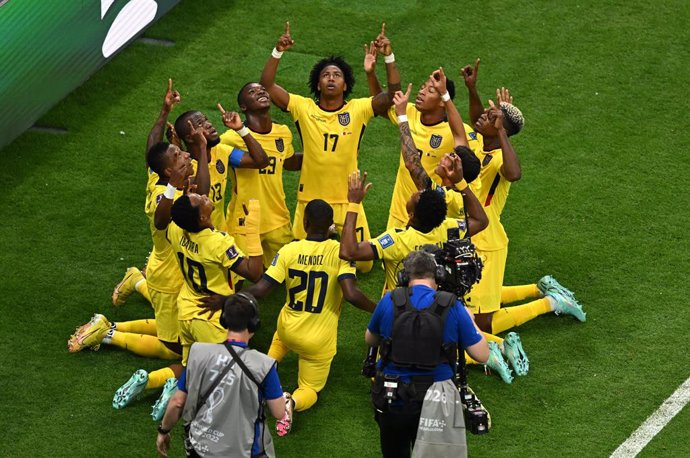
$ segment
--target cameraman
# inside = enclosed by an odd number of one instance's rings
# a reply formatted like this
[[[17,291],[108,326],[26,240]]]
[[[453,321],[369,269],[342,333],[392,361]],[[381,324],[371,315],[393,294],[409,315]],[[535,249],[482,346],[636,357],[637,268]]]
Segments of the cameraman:
[[[279,419],[285,415],[285,401],[276,368],[275,360],[257,351],[248,348],[248,342],[260,325],[257,302],[252,295],[241,292],[227,298],[220,319],[221,325],[228,329],[227,341],[222,344],[194,343],[191,347],[187,366],[178,383],[178,390],[170,401],[163,419],[159,427],[156,444],[158,453],[165,457],[170,444],[170,431],[183,415],[185,422],[185,446],[188,457],[275,457],[271,436],[267,428],[263,404],[264,399],[272,416]]]
[[[489,352],[487,343],[460,300],[456,300],[443,316],[442,340],[438,334],[440,327],[435,330],[432,326],[419,329],[417,339],[411,346],[406,338],[396,342],[396,337],[401,336],[401,314],[396,312],[392,293],[387,293],[378,304],[366,331],[365,340],[368,346],[377,346],[381,344],[384,351],[378,365],[376,381],[372,390],[372,399],[375,405],[375,417],[380,429],[381,450],[384,457],[409,457],[416,438],[424,396],[428,387],[433,383],[452,379],[455,374],[455,360],[456,350],[464,349],[471,357],[480,362],[488,360]],[[436,284],[437,265],[432,255],[422,251],[413,251],[403,261],[403,267],[409,279],[408,287],[404,291],[409,295],[408,302],[415,310],[422,310],[434,305],[438,311]],[[428,369],[420,369],[419,358],[421,354],[430,354],[422,350],[442,341],[443,345],[434,358],[438,361],[440,352],[448,355],[444,361]],[[401,355],[401,348],[410,353]],[[459,402],[454,408],[461,409]],[[408,363],[417,360],[417,365]],[[448,352],[449,346],[454,351]],[[395,359],[399,365],[390,360]],[[395,386],[392,393],[391,386]]]

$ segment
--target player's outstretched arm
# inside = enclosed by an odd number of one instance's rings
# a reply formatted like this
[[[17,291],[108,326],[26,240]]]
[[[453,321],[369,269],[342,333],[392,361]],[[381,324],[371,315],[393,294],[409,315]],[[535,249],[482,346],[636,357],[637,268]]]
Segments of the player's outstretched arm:
[[[269,159],[263,148],[252,135],[250,130],[244,125],[238,113],[225,111],[219,102],[217,106],[221,113],[223,122],[225,126],[236,131],[243,139],[247,148],[248,154],[244,154],[240,161],[239,168],[252,168],[261,169],[269,165]]]
[[[260,82],[268,92],[274,104],[283,110],[286,110],[289,102],[289,93],[279,85],[275,84],[275,78],[279,62],[283,52],[289,49],[295,44],[290,34],[290,24],[286,21],[284,34],[278,40],[271,56],[266,63],[262,72]]]
[[[187,397],[187,393],[181,390],[177,390],[169,402],[165,414],[161,422],[160,427],[169,431],[175,426],[181,417]],[[167,457],[170,444],[170,433],[164,434],[159,432],[156,441],[157,451],[160,456]]]
[[[153,145],[162,141],[165,131],[168,117],[174,106],[176,104],[180,102],[180,95],[178,91],[173,89],[173,84],[171,79],[168,80],[168,86],[164,98],[163,104],[159,116],[149,134],[146,147],[146,154]]]
[[[447,117],[454,139],[454,146],[468,146],[466,135],[462,118],[449,94],[447,90],[447,78],[442,67],[432,73],[430,77],[432,84],[438,93],[440,94],[445,105]]]
[[[196,193],[203,195],[208,195],[210,188],[210,174],[208,168],[209,153],[207,150],[207,139],[205,129],[203,125],[195,127],[190,120],[188,120],[189,132],[187,137],[185,138],[185,142],[188,146],[193,157],[197,157],[197,172],[194,178],[194,182],[196,186]]]
[[[169,199],[164,193],[157,205],[154,214],[154,226],[159,230],[165,230],[171,220],[171,209],[174,199],[170,198]],[[185,185],[187,165],[184,161],[178,161],[178,164],[171,170],[170,177],[168,180],[168,186],[172,186],[176,189],[182,189]]]
[[[402,156],[406,167],[409,172],[414,183],[418,190],[424,190],[430,185],[431,180],[421,163],[420,155],[412,138],[406,113],[409,96],[411,92],[412,84],[409,84],[405,95],[400,90],[395,93],[393,99],[399,126]]]
[[[303,152],[295,152],[294,155],[284,161],[283,166],[285,170],[292,171],[297,171],[301,170],[303,159]]]
[[[461,76],[463,76],[469,95],[469,113],[472,124],[476,123],[479,118],[483,113],[484,109],[476,87],[478,71],[480,63],[480,59],[478,57],[474,66],[466,65],[461,71]]]
[[[386,64],[387,82],[387,92],[378,93],[372,100],[372,107],[375,114],[379,116],[386,116],[389,108],[393,105],[393,96],[396,92],[401,90],[401,83],[399,71],[395,62],[395,57],[391,46],[390,39],[385,34],[385,23],[383,23],[381,30],[374,43],[377,49],[377,53],[383,55]]]
[[[369,299],[357,286],[357,281],[353,278],[345,278],[339,281],[339,283],[342,289],[344,298],[354,306],[372,314],[376,306],[376,304]]]
[[[356,239],[356,225],[359,207],[364,197],[369,190],[372,184],[366,182],[367,172],[360,178],[359,170],[351,173],[348,179],[348,198],[349,204],[341,236],[339,255],[340,258],[348,261],[362,261],[375,260],[374,251],[368,241],[358,243]]]
[[[504,114],[500,107],[501,99],[507,97],[511,99],[508,90],[503,89],[502,93],[500,89],[497,89],[497,98],[498,106],[493,103],[493,101],[489,100],[490,107],[489,115],[489,119],[494,122],[494,125],[498,131],[499,142],[503,155],[503,164],[500,170],[501,175],[509,181],[514,182],[521,179],[521,167],[519,159],[510,141],[504,125]]]
[[[364,50],[365,54],[364,61],[364,70],[367,77],[368,88],[369,90],[369,95],[373,97],[377,95],[383,91],[376,75],[377,49],[373,41],[368,45],[364,43]]]

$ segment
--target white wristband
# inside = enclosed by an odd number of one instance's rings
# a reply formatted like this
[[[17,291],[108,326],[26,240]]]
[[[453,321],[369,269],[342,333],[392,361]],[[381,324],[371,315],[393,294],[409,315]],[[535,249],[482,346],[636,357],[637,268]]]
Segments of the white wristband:
[[[169,182],[164,193],[164,197],[170,200],[173,200],[177,192],[177,188],[171,184]]]
[[[274,47],[272,51],[272,57],[277,58],[275,59],[279,59],[282,57],[283,53],[283,52],[276,50],[278,49]]]
[[[391,55],[385,56],[384,57],[384,62],[387,64],[393,63],[395,62],[395,58],[394,53],[389,54]]]
[[[441,99],[443,102],[447,102],[451,100],[451,98],[448,92],[445,93],[441,95]]]
[[[236,131],[241,137],[244,137],[250,134],[250,130],[245,126],[242,127],[242,128]]]
[[[408,116],[406,115],[398,115],[397,117],[398,123],[408,122]]]

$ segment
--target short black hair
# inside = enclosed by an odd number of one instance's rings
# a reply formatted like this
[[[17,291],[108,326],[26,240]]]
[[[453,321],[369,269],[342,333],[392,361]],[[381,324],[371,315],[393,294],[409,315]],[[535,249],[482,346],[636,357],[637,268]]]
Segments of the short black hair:
[[[437,264],[435,260],[434,255],[424,250],[420,250],[418,251],[414,251],[408,254],[402,261],[403,266],[410,279],[431,278],[436,278],[436,272]]]
[[[179,115],[176,119],[174,126],[176,132],[181,141],[186,145],[185,139],[189,132],[189,126],[187,121],[195,114],[200,112],[197,110],[189,110]]]
[[[192,204],[188,195],[183,195],[175,201],[171,209],[171,215],[173,222],[183,229],[190,232],[196,233],[201,230],[199,223],[199,214],[200,216],[199,206],[195,207]]]
[[[237,95],[237,99],[238,107],[241,107],[242,103],[241,100],[241,96],[243,92],[248,86],[253,84],[257,84],[256,82],[252,81],[245,83],[239,91]]]
[[[454,81],[449,78],[447,78],[446,83],[446,88],[451,100],[454,100],[455,94],[456,94],[455,85]]]
[[[222,311],[220,324],[227,329],[234,332],[240,332],[248,330],[250,321],[253,319],[258,311],[248,298],[249,293],[243,292],[240,294],[233,294],[227,298]],[[252,295],[252,299],[255,301]]]
[[[455,146],[454,150],[455,154],[460,157],[463,170],[463,177],[467,183],[474,181],[479,175],[481,167],[481,163],[472,150],[466,146]]]
[[[170,144],[166,142],[158,142],[149,148],[147,152],[146,158],[147,164],[153,171],[161,177],[163,176],[163,173],[167,165],[166,156],[167,151],[170,146]]]
[[[320,199],[313,199],[305,206],[305,213],[304,217],[309,221],[310,226],[314,227],[318,231],[326,231],[333,223],[333,209],[328,203]]]
[[[346,88],[344,92],[344,98],[347,98],[354,88],[355,82],[354,74],[351,66],[340,56],[329,56],[318,61],[312,68],[310,73],[308,85],[312,94],[319,99],[320,93],[318,86],[321,72],[328,66],[333,65],[339,68],[343,72],[343,76],[346,84]]]
[[[443,193],[430,189],[426,189],[420,193],[419,200],[414,210],[414,219],[416,222],[415,228],[424,233],[427,233],[440,225],[445,220],[447,212],[447,207]]]

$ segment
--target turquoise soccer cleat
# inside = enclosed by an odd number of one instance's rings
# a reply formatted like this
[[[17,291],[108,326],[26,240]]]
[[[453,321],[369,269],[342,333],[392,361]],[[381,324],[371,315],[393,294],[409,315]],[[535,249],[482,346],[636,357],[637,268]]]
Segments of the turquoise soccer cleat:
[[[547,295],[555,300],[555,313],[558,315],[564,314],[573,316],[581,322],[586,322],[586,313],[584,312],[582,307],[577,301],[573,300],[566,296],[557,292],[551,292]]]
[[[529,370],[529,360],[522,346],[520,337],[516,332],[511,332],[506,335],[503,343],[505,356],[513,368],[516,375],[519,376],[526,376]]]
[[[140,369],[135,371],[128,381],[117,390],[112,402],[113,408],[118,409],[122,409],[128,406],[145,388],[148,381],[148,374],[144,369]]]
[[[488,343],[490,352],[489,357],[484,366],[497,373],[505,383],[509,384],[513,382],[512,372],[510,368],[503,357],[501,350],[496,342],[490,341]]]
[[[537,288],[546,296],[553,292],[559,293],[572,301],[577,302],[574,293],[568,289],[564,287],[551,275],[543,276],[537,283]]]
[[[177,390],[177,379],[173,377],[168,379],[165,384],[162,392],[152,409],[151,416],[154,421],[158,422],[162,420],[168,405],[169,401],[172,396]]]

